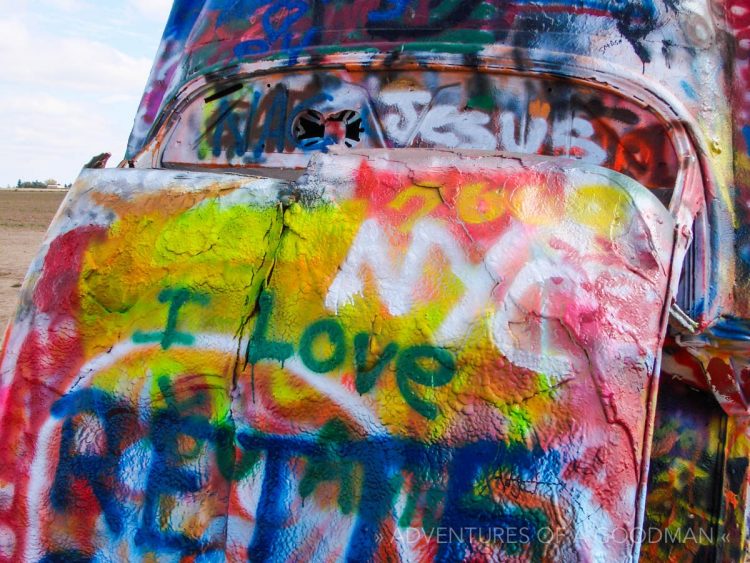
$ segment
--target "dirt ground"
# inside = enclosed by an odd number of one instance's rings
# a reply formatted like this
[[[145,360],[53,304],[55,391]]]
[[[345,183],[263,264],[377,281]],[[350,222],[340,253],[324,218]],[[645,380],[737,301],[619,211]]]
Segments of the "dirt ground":
[[[31,262],[38,251],[50,222],[65,196],[65,191],[56,192],[29,190],[0,190],[0,342],[8,321],[15,310],[20,286]]]

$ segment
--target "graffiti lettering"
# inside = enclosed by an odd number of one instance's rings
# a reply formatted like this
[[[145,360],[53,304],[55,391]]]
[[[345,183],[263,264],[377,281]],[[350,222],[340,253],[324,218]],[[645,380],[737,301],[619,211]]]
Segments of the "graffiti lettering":
[[[500,115],[501,129],[501,145],[505,151],[526,154],[536,154],[541,150],[548,131],[548,124],[546,120],[538,117],[531,119],[527,132],[522,123],[520,128],[516,126],[517,118],[513,112],[505,112]]]
[[[76,506],[74,481],[79,480],[86,482],[97,499],[109,527],[116,535],[122,532],[124,515],[114,493],[115,489],[113,480],[117,474],[117,469],[128,429],[136,419],[123,403],[96,389],[86,389],[60,399],[52,408],[52,415],[64,421],[59,449],[60,456],[50,496],[53,507],[59,511],[73,510]],[[75,423],[83,413],[90,415],[87,420],[88,437],[78,432]]]
[[[418,345],[406,348],[399,353],[399,346],[392,342],[387,344],[383,352],[371,367],[367,368],[370,337],[367,333],[360,333],[353,338],[354,356],[354,365],[356,373],[355,387],[358,393],[365,394],[373,389],[379,378],[392,361],[396,360],[396,382],[405,402],[425,418],[434,419],[440,414],[437,408],[418,396],[410,387],[409,382],[426,387],[441,387],[448,384],[456,373],[456,365],[454,355],[446,349],[428,345]],[[345,360],[348,348],[343,328],[336,318],[318,320],[305,329],[299,343],[299,356],[306,368],[317,374],[329,373],[341,367]],[[290,343],[267,340],[268,323],[271,317],[274,300],[272,293],[265,292],[261,295],[260,310],[253,334],[248,345],[247,358],[249,363],[255,364],[263,360],[272,360],[282,363],[294,354],[294,346]],[[328,349],[321,358],[316,351],[316,343],[326,343]]]
[[[445,73],[370,73],[328,71],[312,77],[283,73],[225,88],[195,102],[186,109],[173,137],[182,141],[168,145],[165,155],[166,162],[204,164],[259,165],[288,168],[305,166],[314,152],[327,152],[330,146],[373,148],[462,148],[505,151],[514,153],[569,156],[607,167],[629,175],[651,188],[671,188],[676,180],[677,159],[663,124],[656,117],[630,101],[594,89],[533,78],[489,74],[481,80],[468,79],[466,75]]]
[[[464,284],[466,288],[475,287],[477,279],[487,277],[487,271],[480,266],[475,266],[470,263],[453,237],[442,227],[427,220],[418,221],[410,234],[412,242],[400,266],[395,265],[388,250],[389,242],[385,232],[376,220],[368,220],[361,227],[345,261],[326,295],[325,304],[328,309],[334,312],[353,302],[355,296],[362,294],[364,287],[362,272],[364,267],[369,267],[375,275],[379,295],[392,315],[405,315],[411,310],[413,302],[413,289],[423,275],[424,267],[436,249],[440,250],[448,260],[452,271]]]
[[[210,302],[207,295],[193,292],[187,289],[180,289],[165,289],[159,295],[159,302],[170,304],[168,312],[167,323],[164,331],[145,333],[138,330],[133,336],[133,342],[140,343],[159,342],[164,350],[168,349],[174,344],[190,345],[195,341],[192,335],[177,330],[177,321],[180,310],[188,303],[196,303],[204,307]]]
[[[70,487],[71,479],[84,477],[94,488],[111,531],[118,536],[123,533],[124,519],[140,514],[135,541],[143,550],[166,549],[186,556],[212,552],[210,527],[198,536],[189,531],[187,523],[162,530],[164,522],[173,521],[180,508],[164,499],[176,495],[193,494],[218,471],[225,481],[259,480],[261,492],[257,500],[255,532],[249,540],[247,555],[252,560],[271,556],[295,506],[289,498],[312,499],[325,482],[338,484],[337,505],[343,515],[356,515],[348,538],[348,555],[359,560],[370,558],[377,548],[378,538],[402,491],[408,499],[398,518],[401,529],[418,525],[431,537],[439,526],[472,527],[483,531],[523,525],[534,531],[548,524],[552,514],[552,499],[558,492],[559,459],[556,453],[515,445],[500,448],[481,442],[456,447],[428,446],[413,441],[390,438],[356,439],[340,420],[332,419],[310,438],[262,434],[251,430],[238,431],[230,449],[223,454],[228,430],[197,410],[206,397],[203,393],[181,402],[175,399],[174,384],[161,377],[158,382],[166,404],[145,417],[118,397],[82,389],[58,400],[53,411],[62,422],[64,438],[60,445],[60,462],[53,487],[54,508],[60,515],[75,510],[75,490]],[[549,482],[543,492],[549,506],[529,511],[494,504],[486,484],[496,482],[501,477],[520,483]],[[142,452],[141,459],[149,460],[143,497],[126,493],[127,483],[121,477],[144,468],[133,458],[114,454],[125,445],[150,443],[150,453]],[[106,429],[108,444],[102,452],[70,457],[71,436],[94,433],[101,423]],[[245,471],[221,471],[229,459],[252,459]],[[470,547],[470,538],[462,538],[443,548],[455,554]],[[403,362],[412,364],[432,351],[418,349],[404,358]],[[529,549],[539,554],[544,545],[504,546],[498,540],[498,546],[508,550]],[[305,459],[301,477],[292,477],[290,462]],[[81,414],[97,411],[97,418],[81,418]],[[184,446],[186,436],[196,441],[190,449]],[[419,368],[417,378],[424,384],[426,373]],[[146,427],[131,424],[138,420],[150,420]],[[263,459],[263,472],[246,470],[258,467]],[[429,503],[424,503],[424,490],[429,491]],[[117,409],[118,417],[112,417],[111,409]]]
[[[292,344],[285,342],[268,341],[266,337],[267,333],[274,300],[273,294],[269,292],[263,292],[259,299],[259,312],[256,321],[255,329],[248,345],[247,352],[247,362],[254,364],[264,359],[274,360],[282,363],[294,354],[294,349]]]
[[[382,91],[378,101],[386,108],[394,108],[390,111],[386,111],[382,121],[383,127],[387,134],[394,142],[394,147],[404,147],[409,145],[418,126],[420,116],[425,107],[430,103],[432,96],[428,91],[420,90],[410,90],[404,91]]]
[[[170,548],[186,554],[200,550],[201,542],[184,534],[165,529],[160,519],[162,510],[160,506],[164,499],[186,494],[197,493],[203,488],[205,477],[185,463],[200,453],[200,444],[206,441],[216,442],[216,431],[205,418],[191,413],[195,406],[200,406],[206,399],[205,394],[198,394],[180,403],[176,401],[174,391],[168,379],[161,376],[157,381],[166,407],[156,409],[151,418],[149,439],[152,445],[152,462],[148,476],[141,525],[135,537],[136,543],[149,549]],[[185,441],[193,443],[186,449]]]
[[[368,361],[368,350],[370,346],[370,336],[366,333],[360,333],[355,336],[354,340],[355,360],[355,364],[357,376],[355,382],[355,388],[359,394],[364,394],[370,391],[376,384],[378,379],[385,369],[395,357],[398,351],[398,345],[392,342],[387,345],[380,356],[372,365],[369,369],[367,369]]]
[[[332,371],[339,367],[344,361],[346,353],[346,343],[344,339],[344,332],[339,322],[333,319],[322,319],[309,326],[302,335],[300,342],[300,357],[307,368],[317,373],[324,373]],[[325,334],[332,348],[329,358],[323,359],[317,358],[313,349],[315,342]]]

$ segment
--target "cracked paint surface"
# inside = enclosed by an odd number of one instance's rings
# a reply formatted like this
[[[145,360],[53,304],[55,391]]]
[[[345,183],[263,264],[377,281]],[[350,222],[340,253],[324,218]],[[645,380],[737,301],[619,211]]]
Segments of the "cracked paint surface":
[[[45,256],[26,283],[21,309],[10,329],[2,365],[0,483],[4,556],[11,559],[184,557],[283,560],[305,552],[316,560],[447,560],[508,557],[551,561],[578,558],[626,560],[636,547],[612,533],[637,527],[656,361],[660,349],[674,221],[652,193],[623,175],[571,161],[444,155],[437,161],[426,151],[406,151],[398,158],[382,153],[317,158],[307,177],[296,184],[221,175],[125,170],[84,172],[48,236]],[[509,533],[528,534],[526,541],[508,542]],[[444,528],[462,535],[437,541]]]
[[[296,1],[176,0],[122,165],[141,170],[85,171],[62,209],[24,286],[22,300],[0,358],[0,560],[441,560],[647,561],[738,560],[747,555],[749,482],[748,369],[747,32],[750,9],[746,0],[532,1]],[[251,172],[300,180],[288,182],[234,175]]]

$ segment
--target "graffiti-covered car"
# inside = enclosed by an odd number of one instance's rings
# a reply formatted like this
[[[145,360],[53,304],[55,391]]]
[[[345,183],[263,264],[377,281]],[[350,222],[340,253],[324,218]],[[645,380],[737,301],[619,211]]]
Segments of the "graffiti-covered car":
[[[84,169],[58,213],[24,284],[18,310],[6,332],[0,360],[0,556],[6,561],[433,561],[738,561],[746,556],[748,514],[750,291],[748,68],[750,8],[744,1],[676,0],[477,1],[429,0],[176,0],[136,119],[127,154],[118,168],[105,169],[100,158]]]

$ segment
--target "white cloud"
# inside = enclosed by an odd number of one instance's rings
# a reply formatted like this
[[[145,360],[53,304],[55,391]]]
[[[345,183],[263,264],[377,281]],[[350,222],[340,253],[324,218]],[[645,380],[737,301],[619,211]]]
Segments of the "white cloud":
[[[34,34],[22,20],[17,19],[0,19],[0,66],[3,70],[3,81],[46,87],[62,87],[76,90],[117,92],[143,86],[152,61],[145,58],[135,58],[103,43],[82,38]]]
[[[44,93],[38,93],[25,96],[0,96],[0,117],[6,130],[0,141],[0,151],[19,151],[36,154],[64,156],[69,149],[86,145],[90,141],[102,143],[109,141],[106,132],[110,124],[105,115],[90,112],[85,104],[74,102],[68,102]]]
[[[118,162],[124,152],[129,126],[128,120],[122,120],[123,109],[132,115],[137,105],[137,97],[116,107],[93,103],[89,100],[72,101],[44,93],[34,93],[23,95],[0,95],[0,121],[2,128],[0,135],[0,159],[2,171],[0,185],[14,184],[17,179],[35,179],[52,177],[66,183],[73,180],[84,163],[99,152],[113,152],[113,165]]]
[[[39,22],[22,11],[11,17],[0,17],[0,109],[0,186],[14,184],[18,178],[29,180],[52,177],[64,182],[72,182],[84,162],[99,152],[112,152],[114,165],[122,157],[133,120],[152,62],[149,58],[134,56],[104,42],[80,36],[72,36],[63,25],[59,31],[41,26]],[[77,0],[44,0],[66,10],[77,10],[83,5]]]
[[[172,0],[130,0],[130,4],[140,13],[145,16],[162,22],[166,22],[172,6]]]
[[[45,0],[45,4],[50,7],[55,8],[68,12],[73,12],[81,10],[85,7],[85,3],[81,0]]]

